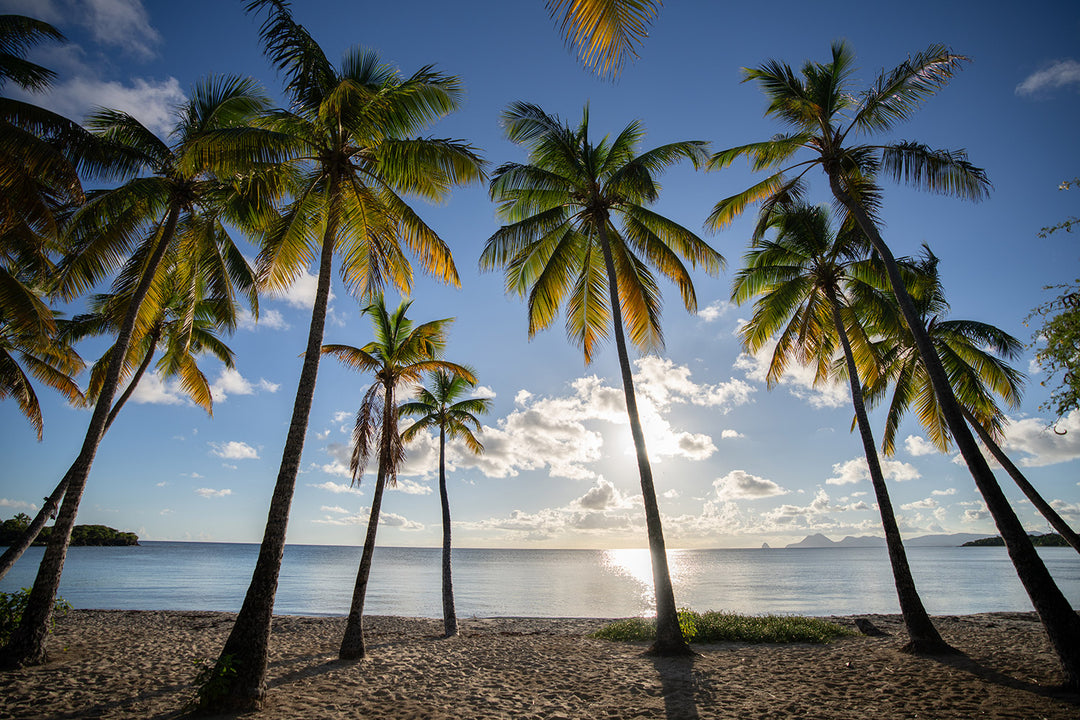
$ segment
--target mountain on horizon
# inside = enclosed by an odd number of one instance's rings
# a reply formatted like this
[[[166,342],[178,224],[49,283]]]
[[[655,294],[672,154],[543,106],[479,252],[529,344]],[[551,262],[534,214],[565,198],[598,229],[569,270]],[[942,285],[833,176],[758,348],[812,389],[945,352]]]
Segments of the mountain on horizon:
[[[784,549],[813,548],[859,547],[882,547],[886,544],[883,536],[846,536],[839,541],[835,541],[820,533],[815,533],[798,542],[786,545]],[[928,535],[911,538],[905,538],[904,542],[907,547],[957,547],[971,541],[981,539],[985,535],[968,533],[955,533],[953,534],[944,534]]]

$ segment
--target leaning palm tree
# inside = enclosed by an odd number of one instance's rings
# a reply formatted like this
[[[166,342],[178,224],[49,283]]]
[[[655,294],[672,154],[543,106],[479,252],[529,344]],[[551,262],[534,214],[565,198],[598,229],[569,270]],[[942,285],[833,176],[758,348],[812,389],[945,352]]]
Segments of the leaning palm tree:
[[[561,32],[565,35],[567,43],[576,49],[583,64],[604,77],[615,78],[628,58],[636,57],[636,47],[647,37],[649,25],[657,16],[662,0],[546,0],[546,5],[552,17],[559,21]]]
[[[167,257],[189,243],[191,233],[203,234],[207,224],[219,229],[211,234],[215,241],[229,244],[222,254],[243,260],[224,229],[223,221],[250,228],[263,195],[248,203],[237,191],[263,188],[262,184],[246,183],[231,173],[222,179],[214,173],[213,160],[239,154],[234,131],[268,103],[253,80],[221,76],[196,85],[188,102],[179,108],[171,144],[160,139],[129,114],[104,109],[91,116],[87,124],[112,148],[115,174],[127,182],[92,198],[73,215],[66,234],[71,253],[59,265],[55,291],[68,301],[90,289],[95,283],[112,275],[114,292],[130,296],[81,449],[74,463],[60,510],[21,622],[0,654],[1,665],[12,666],[44,661],[47,630],[78,507],[117,392],[130,345],[158,315],[167,282]]]
[[[855,55],[845,43],[834,43],[830,63],[805,62],[799,73],[776,59],[744,72],[745,80],[757,81],[770,100],[767,114],[777,117],[791,130],[770,140],[730,148],[712,155],[711,168],[721,169],[740,157],[749,157],[756,170],[781,168],[747,189],[716,204],[708,223],[719,230],[754,201],[764,200],[764,207],[805,194],[804,176],[816,167],[824,171],[834,197],[863,232],[882,261],[904,320],[911,330],[949,428],[998,527],[1018,574],[1060,658],[1068,687],[1080,687],[1080,619],[1056,585],[996,481],[969,429],[905,285],[897,261],[878,230],[877,214],[882,198],[877,176],[883,173],[922,189],[979,201],[991,187],[983,171],[970,163],[962,151],[934,150],[913,141],[888,144],[855,143],[859,134],[888,131],[913,115],[923,101],[943,87],[967,59],[935,44],[887,72],[881,73],[870,88],[860,93],[851,87]],[[809,154],[807,160],[793,161],[801,150]]]
[[[438,428],[439,434],[439,487],[442,516],[442,594],[444,634],[448,638],[458,633],[452,582],[451,536],[451,520],[445,470],[446,438],[463,440],[470,452],[480,454],[485,449],[475,435],[482,430],[476,415],[489,412],[491,402],[489,398],[465,397],[476,383],[458,374],[438,370],[429,374],[429,386],[419,388],[413,401],[403,403],[399,408],[399,415],[418,418],[402,434],[402,442],[407,444],[422,431]]]
[[[947,319],[948,306],[937,270],[938,259],[927,249],[915,265],[925,278],[923,292],[913,293],[913,299],[937,354],[945,368],[965,418],[982,443],[1009,474],[1032,504],[1073,548],[1080,552],[1080,537],[1043,497],[999,446],[1004,434],[1005,414],[994,398],[999,397],[1013,409],[1020,404],[1023,375],[1007,363],[1020,354],[1024,346],[1017,338],[990,324],[975,321]],[[892,388],[881,447],[888,456],[894,453],[897,430],[908,409],[914,408],[933,445],[941,452],[947,452],[952,444],[950,432],[911,334],[902,321],[893,301],[883,303],[878,330],[884,334],[882,361],[884,369],[867,392],[869,403],[874,405],[886,399],[889,384]]]
[[[657,640],[653,650],[660,655],[689,652],[679,627],[652,474],[640,421],[624,333],[624,322],[631,341],[643,351],[658,350],[664,345],[660,320],[661,293],[650,265],[675,283],[688,311],[696,311],[696,298],[691,277],[681,258],[713,275],[721,269],[724,259],[693,232],[645,207],[660,194],[653,175],[684,158],[698,164],[705,159],[706,144],[697,140],[672,143],[635,155],[645,132],[639,122],[632,122],[613,139],[590,140],[587,108],[579,125],[575,129],[534,105],[516,101],[502,114],[508,139],[529,148],[529,164],[505,163],[495,172],[489,190],[501,216],[509,222],[488,239],[480,261],[482,270],[505,269],[507,291],[528,297],[528,327],[530,336],[552,324],[565,301],[567,333],[571,341],[582,348],[586,364],[592,361],[599,341],[614,334],[643,494],[657,608]]]
[[[186,272],[171,275],[169,298],[158,317],[144,333],[133,337],[120,379],[127,385],[118,395],[106,420],[104,432],[108,431],[154,361],[159,347],[163,354],[157,359],[156,368],[163,380],[177,379],[179,388],[194,403],[212,415],[212,397],[208,381],[198,366],[198,356],[212,354],[227,367],[234,367],[234,354],[219,336],[221,330],[234,330],[237,319],[237,304],[229,298],[210,298],[203,296],[208,284],[204,279],[187,280]],[[114,294],[101,294],[90,299],[90,311],[61,324],[59,339],[68,343],[99,335],[114,335],[126,312],[127,303],[124,297]],[[76,466],[72,465],[44,502],[17,542],[10,545],[0,557],[0,580],[4,577],[38,536],[48,520],[54,516]],[[92,367],[86,395],[80,404],[94,404],[102,389],[105,375],[115,346],[111,346]],[[254,288],[254,275],[248,272],[248,285]]]
[[[756,297],[753,317],[739,330],[746,350],[755,354],[775,336],[776,343],[766,380],[771,385],[779,380],[790,360],[816,365],[815,382],[830,381],[832,362],[839,342],[863,448],[881,519],[901,611],[910,640],[904,649],[915,654],[938,655],[956,652],[939,635],[923,605],[912,575],[882,470],[864,402],[861,365],[875,369],[873,350],[858,303],[853,300],[849,288],[862,284],[858,275],[867,273],[866,244],[859,230],[849,227],[833,234],[827,208],[803,206],[777,207],[760,227],[776,230],[773,239],[756,238],[733,284],[732,300],[740,305]]]
[[[272,113],[265,123],[289,145],[298,177],[293,200],[284,210],[280,221],[264,234],[258,265],[269,289],[283,289],[316,261],[318,282],[307,343],[291,419],[258,558],[243,605],[215,666],[223,681],[207,685],[200,698],[206,709],[259,706],[265,696],[267,660],[274,599],[283,554],[288,520],[316,383],[335,255],[342,259],[341,273],[347,287],[360,299],[369,299],[388,283],[407,296],[413,273],[404,249],[416,257],[425,271],[449,284],[459,284],[450,249],[404,200],[402,193],[440,201],[454,185],[482,179],[482,162],[470,145],[455,141],[412,137],[458,107],[463,90],[459,80],[426,67],[406,78],[372,52],[350,49],[336,68],[304,27],[293,21],[287,1],[256,0],[247,6],[250,12],[268,11],[260,31],[265,53],[286,78],[292,110]]]
[[[363,610],[385,485],[396,486],[397,472],[405,456],[404,443],[398,428],[399,411],[396,390],[403,385],[419,383],[424,372],[439,371],[458,374],[470,381],[476,381],[467,368],[438,358],[445,347],[447,326],[453,319],[442,319],[415,326],[405,315],[412,302],[404,302],[392,313],[388,313],[381,295],[362,312],[371,317],[375,338],[362,348],[346,345],[324,345],[321,352],[334,356],[351,369],[375,374],[375,380],[364,395],[355,423],[350,468],[354,485],[358,484],[373,450],[377,457],[377,475],[365,540],[346,627],[339,651],[339,659],[350,660],[364,657]]]

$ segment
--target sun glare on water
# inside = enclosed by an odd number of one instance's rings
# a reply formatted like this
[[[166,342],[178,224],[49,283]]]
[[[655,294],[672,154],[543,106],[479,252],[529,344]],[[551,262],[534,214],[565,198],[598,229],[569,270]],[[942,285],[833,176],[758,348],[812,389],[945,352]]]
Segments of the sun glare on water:
[[[631,548],[604,550],[603,566],[611,572],[629,578],[637,583],[642,597],[646,602],[651,611],[655,609],[655,604],[651,557],[648,549]],[[683,553],[679,550],[668,550],[667,555],[670,575],[673,584],[678,585],[687,569],[682,557]]]

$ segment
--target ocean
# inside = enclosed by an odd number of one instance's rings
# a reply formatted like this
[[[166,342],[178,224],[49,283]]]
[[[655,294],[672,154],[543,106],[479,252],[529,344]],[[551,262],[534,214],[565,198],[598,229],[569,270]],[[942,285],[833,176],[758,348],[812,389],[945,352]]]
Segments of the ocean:
[[[668,550],[677,605],[698,610],[720,610],[751,614],[837,615],[899,612],[885,548],[831,548],[823,549],[746,549]],[[620,617],[649,614],[654,608],[648,550],[570,550],[454,549],[454,594],[459,617],[527,616],[550,617]],[[259,550],[256,544],[145,542],[136,547],[71,547],[59,593],[77,609],[239,610]],[[1031,605],[1003,548],[913,547],[907,550],[918,588],[930,614],[963,614],[993,611],[1030,611]],[[298,615],[345,615],[348,607],[360,554],[359,547],[290,545],[286,548],[274,613]],[[441,617],[440,549],[379,547],[375,553],[365,610],[366,614]],[[1040,554],[1073,607],[1080,607],[1080,556],[1070,548],[1040,548]],[[0,584],[0,592],[31,585],[43,548],[31,548]]]

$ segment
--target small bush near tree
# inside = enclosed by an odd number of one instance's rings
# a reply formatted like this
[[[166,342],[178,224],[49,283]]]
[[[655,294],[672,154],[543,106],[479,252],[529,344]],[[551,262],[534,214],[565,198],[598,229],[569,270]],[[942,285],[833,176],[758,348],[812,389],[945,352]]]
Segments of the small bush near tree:
[[[680,626],[687,642],[710,643],[727,642],[770,643],[827,643],[840,637],[856,633],[838,624],[816,618],[772,615],[749,616],[713,611],[701,613],[689,610],[680,610],[679,615]],[[655,625],[652,619],[636,617],[614,621],[591,635],[596,638],[618,641],[652,641],[655,637]]]

